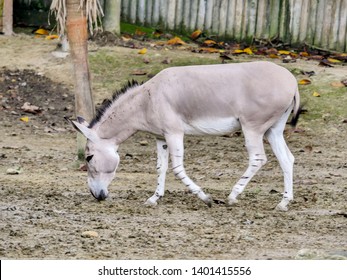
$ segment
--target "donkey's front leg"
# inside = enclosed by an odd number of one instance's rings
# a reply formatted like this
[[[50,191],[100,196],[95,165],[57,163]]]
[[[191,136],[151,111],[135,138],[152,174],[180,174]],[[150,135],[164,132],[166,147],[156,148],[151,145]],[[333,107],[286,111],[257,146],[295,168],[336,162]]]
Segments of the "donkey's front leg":
[[[157,174],[158,172],[157,187],[155,193],[147,200],[145,204],[148,205],[157,205],[157,201],[164,195],[166,174],[168,167],[168,153],[169,155],[167,143],[163,140],[157,139]]]
[[[172,163],[172,169],[176,178],[180,179],[184,184],[188,187],[189,191],[196,195],[202,200],[203,200],[210,208],[212,204],[212,200],[210,196],[205,194],[202,189],[191,180],[187,175],[184,168],[183,161],[184,155],[183,135],[167,135],[166,138],[168,145],[169,150]]]

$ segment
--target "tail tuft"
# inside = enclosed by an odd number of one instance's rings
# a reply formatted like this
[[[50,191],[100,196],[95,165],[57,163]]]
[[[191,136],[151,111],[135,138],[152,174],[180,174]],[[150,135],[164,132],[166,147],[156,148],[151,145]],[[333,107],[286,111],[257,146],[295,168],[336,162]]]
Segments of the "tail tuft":
[[[290,122],[290,125],[293,127],[295,127],[299,119],[300,115],[303,110],[303,105],[300,105],[300,95],[298,89],[296,89],[293,102],[294,102],[293,112],[293,116]]]
[[[303,106],[299,106],[298,110],[295,112],[290,122],[289,123],[292,127],[296,127],[298,121],[303,110]]]

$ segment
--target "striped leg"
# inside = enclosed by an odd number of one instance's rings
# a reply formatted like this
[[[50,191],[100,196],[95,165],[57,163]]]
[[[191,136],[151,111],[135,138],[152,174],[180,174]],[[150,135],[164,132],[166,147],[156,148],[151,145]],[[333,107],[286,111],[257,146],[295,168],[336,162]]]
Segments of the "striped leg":
[[[183,134],[181,135],[167,135],[166,138],[168,145],[169,150],[172,163],[172,169],[176,178],[180,179],[184,184],[188,187],[189,191],[196,195],[202,200],[211,208],[212,202],[210,196],[205,194],[202,189],[191,180],[187,175],[184,168],[183,161],[184,155]]]
[[[256,134],[254,133],[248,132],[244,130],[244,134],[246,143],[246,147],[249,155],[249,163],[248,167],[246,171],[239,180],[234,186],[228,198],[228,204],[231,205],[237,203],[237,196],[242,193],[249,182],[252,178],[262,166],[266,163],[267,159],[265,153],[263,143],[263,135]]]
[[[157,139],[157,174],[158,172],[157,186],[156,190],[153,196],[148,199],[145,204],[148,205],[157,205],[157,201],[163,196],[164,196],[165,186],[166,173],[168,168],[168,155],[169,155],[167,143],[163,140]]]

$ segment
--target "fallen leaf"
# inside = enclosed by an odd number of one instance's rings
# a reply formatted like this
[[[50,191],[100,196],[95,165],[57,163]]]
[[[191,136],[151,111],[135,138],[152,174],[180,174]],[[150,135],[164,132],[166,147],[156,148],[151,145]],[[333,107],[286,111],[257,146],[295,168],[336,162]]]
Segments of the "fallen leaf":
[[[137,54],[141,54],[142,55],[147,53],[147,48],[143,48],[137,52],[139,53]]]
[[[320,97],[320,94],[317,92],[313,92],[312,96],[316,97]]]
[[[39,35],[49,35],[49,31],[42,28],[37,29],[34,33],[34,34]]]
[[[309,55],[309,53],[304,51],[305,52],[300,52],[299,55],[304,57],[308,57]]]
[[[331,58],[326,59],[329,61],[327,62],[334,63],[340,63],[343,62],[337,59]]]
[[[176,37],[173,38],[167,41],[167,44],[170,45],[185,45],[186,43],[180,38],[176,36]]]
[[[271,54],[268,55],[269,58],[274,58],[272,59],[278,58],[280,57],[276,54],[271,53]]]
[[[332,65],[327,62],[327,60],[323,60],[319,62],[318,66],[325,67],[334,67]]]
[[[308,57],[310,58],[308,59],[317,60],[322,60],[324,57],[320,55],[312,55]]]
[[[290,51],[284,50],[280,50],[279,49],[278,54],[283,55],[289,55],[292,53]]]
[[[23,106],[20,108],[25,112],[35,114],[37,114],[43,111],[37,106],[30,104],[32,103],[26,102],[25,102]]]
[[[192,40],[196,40],[197,39],[201,36],[202,32],[199,28],[198,30],[196,30],[192,33],[190,37],[191,37]]]
[[[298,84],[301,85],[306,85],[311,84],[311,81],[307,79],[303,79],[299,81]]]
[[[47,40],[50,40],[57,39],[60,37],[57,35],[48,35],[44,38]]]
[[[245,53],[249,55],[252,55],[253,54],[253,50],[252,52],[251,48],[247,47],[249,48],[246,48],[242,51]]]
[[[212,40],[205,40],[203,43],[203,45],[208,46],[212,46],[217,45],[216,41]]]
[[[237,49],[233,51],[232,50],[232,54],[240,54],[244,53],[244,51],[240,49]]]
[[[340,54],[336,54],[332,56],[331,57],[331,58],[340,60],[341,61],[347,62],[347,53],[342,53]]]
[[[24,122],[29,122],[29,118],[26,116],[19,119]]]
[[[221,51],[221,50],[214,48],[201,48],[197,50],[199,51],[197,52],[213,53],[220,53]]]

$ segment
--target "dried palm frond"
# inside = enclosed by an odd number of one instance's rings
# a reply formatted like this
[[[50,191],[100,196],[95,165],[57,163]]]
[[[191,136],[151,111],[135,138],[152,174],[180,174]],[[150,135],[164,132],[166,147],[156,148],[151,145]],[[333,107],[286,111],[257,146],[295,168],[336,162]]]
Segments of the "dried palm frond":
[[[80,0],[80,4],[79,9],[83,13],[85,14],[87,19],[90,33],[93,34],[93,29],[102,29],[101,21],[101,17],[104,16],[101,5],[99,0]],[[65,35],[66,23],[67,12],[66,5],[66,0],[52,0],[50,8],[50,14],[54,14],[57,22],[57,32],[61,35]]]
[[[93,25],[95,25],[94,29],[102,29],[101,18],[102,17],[104,16],[102,8],[100,3],[99,0],[80,0],[80,9],[85,11],[85,14],[87,18],[90,33],[93,34]]]

